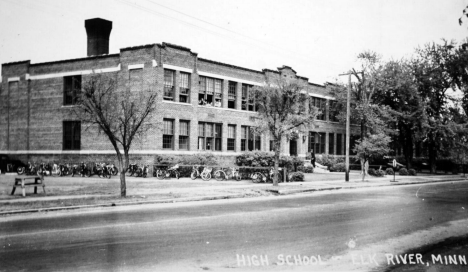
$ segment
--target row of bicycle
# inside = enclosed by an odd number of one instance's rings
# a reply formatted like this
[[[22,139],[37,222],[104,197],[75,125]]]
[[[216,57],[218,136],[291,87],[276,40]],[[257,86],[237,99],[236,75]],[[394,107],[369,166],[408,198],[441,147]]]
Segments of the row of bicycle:
[[[52,163],[34,163],[28,162],[28,165],[24,167],[17,167],[17,174],[21,175],[24,174],[29,175],[52,176],[66,176],[71,175],[72,177],[76,175],[83,177],[89,177],[93,175],[96,175],[102,178],[109,178],[118,174],[118,170],[116,166],[112,164],[102,163],[87,163],[82,162],[78,164],[72,164],[68,163],[62,164]]]
[[[251,179],[253,183],[268,182],[272,182],[274,177],[275,171],[273,167],[264,170],[268,171],[263,171],[256,169],[251,169],[248,171],[242,171],[245,173],[241,173],[240,168],[234,167],[216,167],[216,171],[212,166],[206,166],[194,165],[191,172],[190,177],[193,180],[200,178],[206,181],[211,180],[209,179],[214,178],[219,181],[233,179],[238,181],[242,179]],[[165,168],[157,167],[155,166],[153,170],[153,176],[159,179],[163,179],[173,177],[179,179],[180,175],[179,164],[173,165],[175,166]],[[278,175],[278,181],[281,182],[283,181],[282,170],[283,169],[279,168]]]

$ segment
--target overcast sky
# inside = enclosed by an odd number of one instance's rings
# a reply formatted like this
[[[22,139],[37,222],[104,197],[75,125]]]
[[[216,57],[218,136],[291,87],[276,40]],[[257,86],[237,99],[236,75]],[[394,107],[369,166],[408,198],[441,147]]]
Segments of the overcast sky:
[[[301,76],[308,77],[310,82],[322,84],[327,81],[334,81],[338,74],[347,71],[354,65],[357,54],[365,50],[371,50],[379,53],[386,59],[398,59],[411,56],[415,48],[430,42],[440,42],[442,38],[459,42],[468,36],[468,17],[464,25],[459,26],[458,21],[463,9],[468,5],[468,0],[396,0],[388,1],[366,0],[359,1],[299,0],[90,0],[0,0],[0,63],[27,60],[35,63],[86,57],[86,34],[83,20],[98,17],[114,22],[110,40],[110,53],[118,53],[120,48],[139,45],[166,42],[188,47],[200,57],[257,70],[265,68],[274,69],[283,65],[291,66]]]

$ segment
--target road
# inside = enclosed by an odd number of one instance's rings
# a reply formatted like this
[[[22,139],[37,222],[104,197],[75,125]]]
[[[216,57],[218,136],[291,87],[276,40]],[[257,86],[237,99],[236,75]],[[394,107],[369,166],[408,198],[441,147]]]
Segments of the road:
[[[316,260],[331,263],[334,257],[346,254],[350,248],[362,249],[372,245],[439,226],[445,227],[450,221],[468,219],[468,182],[448,182],[413,186],[401,186],[356,190],[346,190],[329,193],[318,193],[284,197],[268,197],[260,198],[137,206],[74,212],[61,212],[0,218],[0,271],[189,271],[241,271],[245,269],[268,270],[287,270],[300,268],[281,265],[280,255],[303,256]],[[263,267],[252,267],[256,258],[263,261]],[[377,272],[380,266],[373,269]]]

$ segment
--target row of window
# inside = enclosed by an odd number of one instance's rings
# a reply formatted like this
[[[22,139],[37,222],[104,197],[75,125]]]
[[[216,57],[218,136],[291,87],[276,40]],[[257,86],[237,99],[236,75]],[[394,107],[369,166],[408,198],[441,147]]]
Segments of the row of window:
[[[309,141],[308,150],[314,150],[314,154],[325,154],[326,140],[326,133],[321,132],[309,132]],[[343,144],[346,134],[341,134],[337,133],[335,141],[335,133],[328,133],[328,154],[344,155]],[[358,136],[354,135],[350,135],[350,146],[353,147],[355,146]],[[350,152],[351,156],[356,154],[351,147]]]
[[[199,76],[199,93],[198,97],[199,105],[219,107],[223,107],[222,103],[223,91],[221,79]],[[76,104],[79,92],[80,92],[82,79],[81,75],[64,77],[64,105],[72,105]],[[241,84],[241,110],[250,111],[257,111],[258,109],[256,102],[252,85]],[[175,79],[176,81],[175,71],[164,69],[164,86],[163,99],[169,101],[175,101]],[[191,103],[190,98],[190,73],[180,72],[179,79],[179,97],[178,101],[182,103]],[[237,82],[228,81],[228,91],[227,108],[236,109],[237,95]],[[318,120],[325,120],[326,108],[327,100],[323,98],[311,97],[309,105],[318,108],[321,112],[317,117]],[[329,121],[338,121],[337,117],[339,110],[336,105],[336,101],[329,100]]]
[[[222,151],[222,124],[203,122],[198,122],[198,145],[197,149],[201,151],[207,150],[218,151]],[[80,150],[81,140],[81,121],[63,121],[63,150]],[[261,135],[255,134],[251,127],[247,126],[241,126],[241,151],[246,151],[261,150]],[[308,150],[314,150],[315,154],[325,154],[326,138],[327,134],[322,132],[309,132],[309,136]],[[174,120],[164,119],[163,124],[163,149],[174,149],[175,145],[175,139]],[[179,127],[178,146],[179,150],[190,150],[190,121],[180,120]],[[343,144],[344,134],[336,134],[336,141],[334,133],[328,133],[328,154],[343,155]],[[228,125],[227,134],[227,151],[236,151],[236,125]],[[350,145],[354,146],[357,137],[353,136],[350,139]],[[273,142],[271,139],[269,150],[273,151]]]
[[[204,151],[202,150],[222,151],[222,124],[205,122],[198,122],[198,143],[197,150]],[[260,135],[254,135],[250,127],[248,126],[241,126],[241,150],[245,151],[260,150]],[[164,119],[163,132],[163,149],[174,149],[176,142],[174,130],[174,120]],[[189,121],[183,120],[179,120],[179,133],[178,146],[179,150],[189,150],[189,137],[190,133],[189,128],[190,128]],[[228,125],[227,136],[227,151],[236,151],[236,145],[235,141],[236,137],[236,125]]]

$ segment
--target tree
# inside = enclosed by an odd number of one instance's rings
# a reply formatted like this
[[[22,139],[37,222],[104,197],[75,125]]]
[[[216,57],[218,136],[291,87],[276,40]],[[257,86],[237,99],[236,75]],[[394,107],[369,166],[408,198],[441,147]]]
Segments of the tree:
[[[258,133],[269,132],[273,138],[274,160],[275,173],[273,185],[278,187],[278,170],[281,148],[281,140],[292,135],[304,130],[314,123],[318,110],[314,107],[308,107],[309,96],[306,91],[306,87],[298,81],[278,79],[277,81],[268,80],[265,85],[256,89],[255,95],[258,108],[258,113],[259,117],[257,120],[256,129]]]
[[[444,152],[453,143],[452,139],[454,135],[453,127],[454,125],[449,113],[449,103],[452,99],[448,92],[454,87],[456,82],[453,77],[452,73],[454,58],[455,44],[452,42],[443,41],[443,44],[428,44],[416,51],[417,55],[412,62],[413,74],[418,87],[418,92],[421,98],[424,108],[426,118],[422,124],[423,134],[422,138],[428,153],[431,174],[436,172],[436,161],[440,152]]]
[[[360,140],[358,140],[356,145],[354,148],[354,152],[356,152],[357,156],[364,165],[372,158],[378,157],[382,157],[387,154],[391,150],[388,146],[390,141],[390,137],[382,133],[378,134],[372,134]],[[368,173],[366,167],[362,167],[362,181],[364,181],[365,177]]]
[[[155,124],[149,122],[156,111],[157,98],[157,94],[154,90],[141,88],[144,85],[138,84],[134,87],[130,82],[126,82],[122,79],[119,80],[118,75],[111,76],[102,74],[93,74],[82,85],[81,93],[74,109],[75,114],[88,126],[97,126],[99,133],[103,132],[107,137],[115,150],[117,157],[120,174],[120,189],[122,198],[126,196],[126,187],[125,174],[129,164],[129,151],[135,139],[143,136]]]
[[[420,140],[421,136],[421,127],[426,117],[423,103],[418,92],[418,87],[417,83],[414,79],[413,71],[409,62],[404,60],[398,61],[390,61],[384,64],[379,75],[380,86],[375,98],[380,104],[388,107],[391,115],[395,118],[395,122],[390,123],[390,127],[398,131],[393,140],[395,148],[398,146],[402,148],[406,161],[406,165],[408,169],[412,169],[412,164],[414,149],[414,144]]]
[[[388,123],[394,121],[389,109],[385,105],[379,104],[376,100],[377,95],[383,84],[381,75],[383,67],[380,63],[380,56],[374,52],[366,51],[358,55],[358,59],[361,63],[360,72],[352,68],[351,75],[355,78],[357,82],[352,84],[351,93],[351,123],[356,123],[360,124],[360,143],[370,143],[368,137],[374,138],[373,135],[389,135],[393,131],[388,127]],[[341,108],[346,109],[346,100],[347,102],[346,92],[342,90],[345,87],[335,87],[332,92]],[[365,170],[366,156],[357,156],[359,157],[364,176],[366,175]],[[338,117],[341,122],[344,122],[347,114],[343,111]],[[382,143],[388,145],[389,141],[381,137],[375,140],[381,139]],[[351,147],[354,152],[356,147]],[[378,144],[373,141],[372,144]]]

